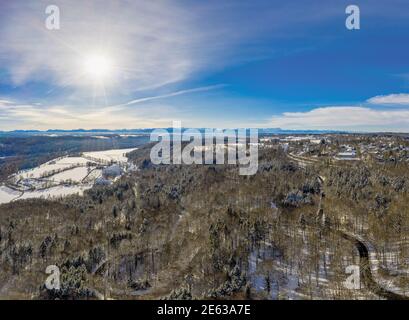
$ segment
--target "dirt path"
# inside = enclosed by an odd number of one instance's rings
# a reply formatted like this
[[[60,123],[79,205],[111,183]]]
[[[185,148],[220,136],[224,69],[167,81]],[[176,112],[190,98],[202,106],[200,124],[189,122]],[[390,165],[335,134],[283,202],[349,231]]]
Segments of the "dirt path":
[[[333,230],[345,239],[353,242],[359,253],[360,259],[360,276],[366,287],[371,291],[377,295],[390,300],[409,300],[409,297],[396,293],[385,288],[376,281],[373,275],[371,267],[370,250],[369,246],[356,235],[348,234],[342,231],[338,230]]]
[[[374,277],[372,270],[376,270],[374,264],[371,260],[370,254],[372,250],[373,246],[369,242],[365,240],[361,237],[352,233],[329,227],[330,232],[333,232],[339,235],[343,238],[347,240],[352,242],[357,249],[359,253],[360,259],[360,277],[363,282],[368,289],[375,294],[386,299],[391,300],[409,300],[409,296],[402,295],[387,289],[377,282],[376,277]],[[322,205],[324,193],[322,191],[320,198],[317,214],[323,213]],[[318,177],[324,190],[325,176],[318,176]]]

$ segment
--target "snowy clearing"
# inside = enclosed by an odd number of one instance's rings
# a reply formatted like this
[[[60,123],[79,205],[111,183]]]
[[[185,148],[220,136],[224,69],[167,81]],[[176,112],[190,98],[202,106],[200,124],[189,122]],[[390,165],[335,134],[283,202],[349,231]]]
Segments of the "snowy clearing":
[[[43,190],[38,190],[26,192],[18,199],[44,198],[42,199],[53,198],[62,197],[70,195],[77,194],[82,195],[85,190],[89,189],[93,186],[91,185],[87,185],[83,186],[59,186],[53,187]]]
[[[90,169],[86,167],[77,167],[72,169],[61,172],[56,174],[51,177],[52,180],[57,182],[61,182],[65,181],[70,180],[74,182],[81,182],[88,174]]]
[[[9,177],[4,186],[0,186],[0,204],[9,202],[20,199],[39,198],[52,198],[76,194],[82,195],[85,189],[89,189],[93,186],[97,179],[104,178],[109,183],[111,183],[119,178],[122,173],[127,171],[127,169],[132,170],[133,166],[128,164],[128,158],[124,155],[138,148],[131,148],[127,149],[118,149],[83,153],[82,156],[72,157],[67,156],[54,159],[32,169],[21,171]],[[107,169],[114,162],[119,168],[118,173],[108,177]]]
[[[138,148],[131,148],[129,149],[123,149],[111,150],[92,152],[87,152],[83,153],[84,157],[97,161],[112,162],[110,161],[117,162],[127,162],[127,158],[125,155],[130,152],[135,150]]]
[[[94,162],[90,160],[82,157],[61,157],[63,158],[58,158],[45,163],[35,168],[17,173],[16,175],[19,179],[20,177],[24,179],[31,178],[38,179],[45,175],[50,174],[53,172],[58,172],[65,169],[76,166],[86,166],[87,162]]]
[[[0,204],[9,202],[21,195],[22,192],[16,191],[6,186],[0,186]]]

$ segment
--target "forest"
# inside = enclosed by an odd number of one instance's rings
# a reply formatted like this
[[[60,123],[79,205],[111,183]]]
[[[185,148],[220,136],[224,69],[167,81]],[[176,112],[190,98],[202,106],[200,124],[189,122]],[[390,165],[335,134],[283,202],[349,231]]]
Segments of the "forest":
[[[153,165],[149,157],[151,145],[147,144],[127,155],[139,170],[127,173],[110,186],[95,186],[83,195],[49,200],[43,199],[22,200],[0,205],[0,297],[24,299],[238,299],[372,299],[405,298],[409,290],[408,259],[409,213],[408,209],[409,181],[407,164],[391,165],[367,164],[334,166],[323,163],[300,168],[281,148],[259,149],[259,169],[254,176],[240,176],[237,165]],[[49,290],[44,285],[47,275],[45,271],[48,265],[56,265],[61,271],[61,288]],[[351,289],[345,286],[346,268],[352,265],[360,266],[361,281],[359,288]],[[359,244],[363,245],[370,241],[378,266],[376,272],[370,268],[371,260],[361,254]]]

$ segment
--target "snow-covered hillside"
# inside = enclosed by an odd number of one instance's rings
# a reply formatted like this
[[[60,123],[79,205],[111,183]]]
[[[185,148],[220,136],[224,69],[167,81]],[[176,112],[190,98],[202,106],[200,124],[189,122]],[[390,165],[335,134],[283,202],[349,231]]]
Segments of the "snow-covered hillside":
[[[110,162],[127,162],[128,159],[125,155],[130,152],[137,149],[133,148],[129,148],[131,149],[118,149],[102,151],[94,152],[87,152],[83,153],[83,156],[88,159],[91,159],[95,161]]]
[[[110,171],[105,169],[115,164],[121,168],[118,172],[126,172],[128,166],[126,154],[136,149],[136,147],[131,149],[120,149],[92,152],[84,152],[82,156],[70,157],[61,157],[47,162],[35,168],[29,170],[21,171],[9,177],[5,184],[0,185],[0,204],[9,202],[20,199],[39,198],[49,198],[65,196],[75,194],[82,195],[85,190],[90,188],[98,181],[104,180],[105,184],[109,184],[120,176],[104,176],[104,173]]]
[[[0,186],[0,204],[3,203],[7,203],[11,201],[16,198],[22,194],[22,192],[16,191],[6,186]]]

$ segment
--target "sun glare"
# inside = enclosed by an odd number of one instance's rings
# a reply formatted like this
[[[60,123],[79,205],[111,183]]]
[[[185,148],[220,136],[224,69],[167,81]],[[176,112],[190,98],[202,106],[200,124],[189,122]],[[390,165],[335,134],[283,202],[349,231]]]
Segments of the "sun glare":
[[[111,61],[108,57],[101,54],[93,54],[85,57],[83,64],[84,73],[90,78],[95,81],[103,81],[110,77],[113,71],[113,66]]]

